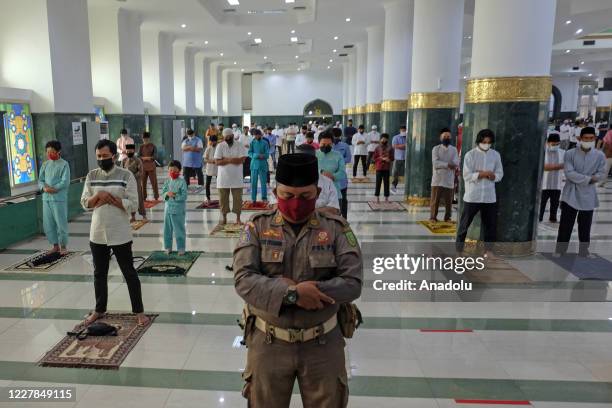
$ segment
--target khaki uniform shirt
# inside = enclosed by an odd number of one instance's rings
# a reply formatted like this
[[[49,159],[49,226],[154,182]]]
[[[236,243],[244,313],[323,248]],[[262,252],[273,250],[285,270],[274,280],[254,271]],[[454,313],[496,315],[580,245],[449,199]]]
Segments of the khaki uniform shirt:
[[[315,211],[296,238],[292,228],[277,210],[271,210],[253,216],[243,230],[238,244],[234,251],[233,265],[236,291],[251,307],[252,312],[274,326],[299,329],[314,327],[324,322],[337,313],[340,304],[351,302],[360,296],[363,277],[361,252],[354,234],[347,223],[342,217]],[[289,285],[282,277],[286,277],[298,283],[304,281],[318,281],[319,290],[334,299],[336,303],[332,305],[324,303],[325,307],[319,310],[309,311],[295,305],[283,306],[283,299]]]

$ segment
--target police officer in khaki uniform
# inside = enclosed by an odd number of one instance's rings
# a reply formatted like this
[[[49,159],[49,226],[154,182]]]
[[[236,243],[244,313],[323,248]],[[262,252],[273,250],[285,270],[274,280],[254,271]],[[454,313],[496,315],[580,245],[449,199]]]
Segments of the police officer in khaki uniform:
[[[277,188],[273,191],[278,200],[278,209],[257,214],[246,224],[234,253],[235,286],[238,294],[245,300],[245,342],[248,348],[247,363],[243,376],[245,383],[243,394],[253,408],[289,408],[292,390],[297,377],[304,408],[326,408],[347,407],[348,391],[344,352],[345,344],[337,316],[343,317],[338,311],[360,296],[363,276],[361,252],[355,236],[343,217],[314,210],[320,190],[317,186],[319,174],[316,157],[305,154],[289,154],[280,156],[276,174]]]

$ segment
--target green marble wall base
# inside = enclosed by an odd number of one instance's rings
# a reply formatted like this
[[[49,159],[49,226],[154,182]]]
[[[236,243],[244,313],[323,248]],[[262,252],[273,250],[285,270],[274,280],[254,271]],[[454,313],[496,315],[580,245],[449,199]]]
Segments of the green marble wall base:
[[[358,128],[359,125],[364,125],[365,127],[365,114],[356,114],[354,115],[353,116],[353,124],[355,128]]]
[[[107,114],[106,117],[109,124],[110,139],[115,141],[119,138],[121,130],[124,129],[128,130],[129,135],[134,139],[135,143],[139,144],[142,143],[142,135],[145,130],[145,115],[125,114]]]
[[[380,112],[370,112],[365,114],[365,119],[366,133],[371,131],[371,126],[375,125],[377,126],[379,130],[378,131],[380,132],[381,125],[380,122],[380,116],[381,118]]]
[[[72,131],[72,122],[94,121],[94,114],[48,113],[33,113],[32,116],[36,154],[36,158],[39,169],[46,156],[45,146],[48,141],[53,140],[59,140],[62,146],[62,157],[70,163],[71,177],[73,179],[86,176],[88,172],[87,140],[85,135],[83,135],[83,143],[78,145],[74,145]]]
[[[506,243],[504,252],[517,255],[532,252],[535,246],[538,222],[538,213],[540,197],[540,186],[543,169],[543,162],[548,113],[548,105],[544,102],[500,102],[496,103],[469,104],[465,105],[462,157],[474,146],[476,134],[482,129],[487,128],[492,129],[496,136],[494,148],[500,153],[504,170],[504,177],[496,186],[498,208],[497,213],[497,241]],[[478,222],[469,229],[468,238],[481,240],[481,231]],[[462,211],[464,184],[460,178],[459,211]]]
[[[401,125],[406,125],[407,115],[407,111],[384,111],[380,113],[380,122],[378,131],[381,133],[388,133],[392,137],[395,135],[399,134],[399,130]]]
[[[405,181],[406,187],[405,192],[406,198],[409,202],[416,202],[427,203],[431,193],[432,163],[432,148],[440,143],[440,130],[445,127],[450,128],[453,136],[457,135],[458,108],[432,108],[430,109],[409,109],[408,113],[406,174]],[[456,144],[456,140],[451,143]]]
[[[149,115],[149,126],[152,142],[157,146],[157,155],[156,160],[162,165],[166,165],[171,160],[173,149],[172,137],[173,135],[173,121],[177,118],[172,115]]]
[[[599,108],[596,112],[595,118],[595,122],[602,121],[608,121],[610,118],[610,113],[611,113],[609,109],[605,110],[599,110]]]

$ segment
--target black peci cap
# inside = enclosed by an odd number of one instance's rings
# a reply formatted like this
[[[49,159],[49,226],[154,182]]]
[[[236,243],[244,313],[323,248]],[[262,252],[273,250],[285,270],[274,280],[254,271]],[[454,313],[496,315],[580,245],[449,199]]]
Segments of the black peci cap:
[[[286,154],[279,157],[275,178],[278,183],[292,187],[303,187],[317,184],[319,176],[318,171],[318,162],[316,157],[309,154],[298,153],[294,154]]]

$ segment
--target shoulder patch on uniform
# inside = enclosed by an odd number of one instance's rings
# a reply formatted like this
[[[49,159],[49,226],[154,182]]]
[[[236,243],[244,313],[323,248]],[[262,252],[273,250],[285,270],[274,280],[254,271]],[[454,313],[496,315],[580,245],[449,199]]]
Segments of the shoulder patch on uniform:
[[[255,229],[253,228],[255,227],[253,223],[249,221],[244,226],[240,234],[239,243],[240,244],[247,244],[250,242],[251,238],[251,229]]]
[[[346,226],[343,230],[345,236],[348,242],[352,247],[356,247],[357,245],[357,240],[350,226]]]
[[[340,215],[338,215],[326,212],[319,212],[320,215],[328,219],[334,220],[341,223],[343,227],[347,227],[349,225],[347,220],[343,217]]]

